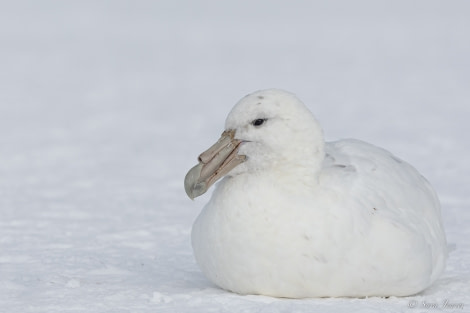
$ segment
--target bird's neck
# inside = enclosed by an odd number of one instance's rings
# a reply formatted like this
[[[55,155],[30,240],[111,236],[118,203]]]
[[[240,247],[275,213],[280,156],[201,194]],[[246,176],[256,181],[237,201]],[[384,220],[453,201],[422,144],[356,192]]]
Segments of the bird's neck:
[[[299,187],[305,189],[300,186],[307,186],[314,189],[319,183],[319,176],[325,156],[324,146],[320,146],[309,153],[297,155],[295,159],[292,159],[292,155],[288,160],[273,163],[271,168],[265,171],[265,176],[272,176],[272,180],[284,186],[282,187],[295,190]]]

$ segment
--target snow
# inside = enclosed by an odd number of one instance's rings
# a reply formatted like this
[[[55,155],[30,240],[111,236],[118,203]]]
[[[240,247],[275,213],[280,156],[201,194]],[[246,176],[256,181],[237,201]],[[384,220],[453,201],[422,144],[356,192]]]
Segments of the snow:
[[[69,2],[47,0],[1,3],[0,18],[0,312],[377,312],[470,312],[470,218],[468,125],[470,90],[470,40],[470,3],[462,1],[326,2],[291,1],[220,2],[214,1],[91,1]],[[218,289],[204,278],[193,258],[190,243],[190,227],[211,193],[191,202],[183,190],[184,174],[195,164],[198,153],[219,137],[228,111],[239,98],[253,90],[276,86],[294,92],[306,103],[323,125],[328,141],[345,137],[359,138],[386,148],[417,167],[434,185],[442,202],[444,222],[451,252],[445,273],[433,286],[418,296],[404,298],[334,299],[289,300],[257,296],[241,296]]]

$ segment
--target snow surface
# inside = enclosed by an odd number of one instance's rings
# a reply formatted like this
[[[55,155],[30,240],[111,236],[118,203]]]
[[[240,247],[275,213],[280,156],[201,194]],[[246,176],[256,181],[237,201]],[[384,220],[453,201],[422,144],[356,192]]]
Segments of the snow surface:
[[[288,1],[48,1],[3,1],[0,10],[0,312],[398,312],[470,312],[470,166],[469,125],[470,111],[470,1]],[[289,300],[257,296],[241,296],[218,289],[204,278],[193,258],[190,243],[190,227],[211,193],[191,202],[183,190],[184,174],[195,164],[197,155],[219,137],[227,114],[237,99],[254,90],[276,86],[296,93],[307,104],[321,122],[328,140],[346,137],[360,138],[388,149],[413,164],[434,184],[442,202],[443,216],[451,252],[446,271],[433,286],[418,296],[404,298],[334,299]]]

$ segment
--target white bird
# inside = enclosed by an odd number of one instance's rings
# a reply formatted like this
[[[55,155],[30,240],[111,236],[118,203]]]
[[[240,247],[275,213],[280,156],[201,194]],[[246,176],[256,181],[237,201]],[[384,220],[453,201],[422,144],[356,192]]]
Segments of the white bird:
[[[189,171],[185,179],[185,189],[191,199],[201,195],[216,181],[224,177],[216,186],[211,198],[193,225],[192,244],[196,261],[207,278],[221,288],[241,294],[256,294],[287,298],[329,297],[406,296],[418,293],[432,284],[444,269],[447,255],[445,234],[442,225],[439,201],[432,187],[416,169],[385,150],[364,142],[351,139],[325,143],[320,125],[304,104],[293,94],[277,89],[270,89],[255,92],[241,99],[228,115],[221,139],[199,157],[199,164]]]

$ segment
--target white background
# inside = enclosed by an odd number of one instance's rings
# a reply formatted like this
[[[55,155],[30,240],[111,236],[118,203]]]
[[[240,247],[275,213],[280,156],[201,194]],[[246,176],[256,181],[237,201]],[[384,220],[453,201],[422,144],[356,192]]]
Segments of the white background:
[[[0,4],[0,312],[401,312],[470,312],[470,165],[469,127],[470,95],[470,4],[466,1],[232,1],[167,1],[5,1]],[[190,244],[190,227],[211,193],[190,202],[182,187],[185,173],[196,163],[197,155],[215,141],[223,130],[224,119],[235,102],[249,92],[273,86],[295,92],[321,121],[328,141],[352,136],[386,148],[417,167],[434,184],[442,203],[442,212],[451,252],[445,274],[430,288],[416,297],[398,298],[288,300],[257,296],[241,296],[220,290],[205,279],[195,264]]]

